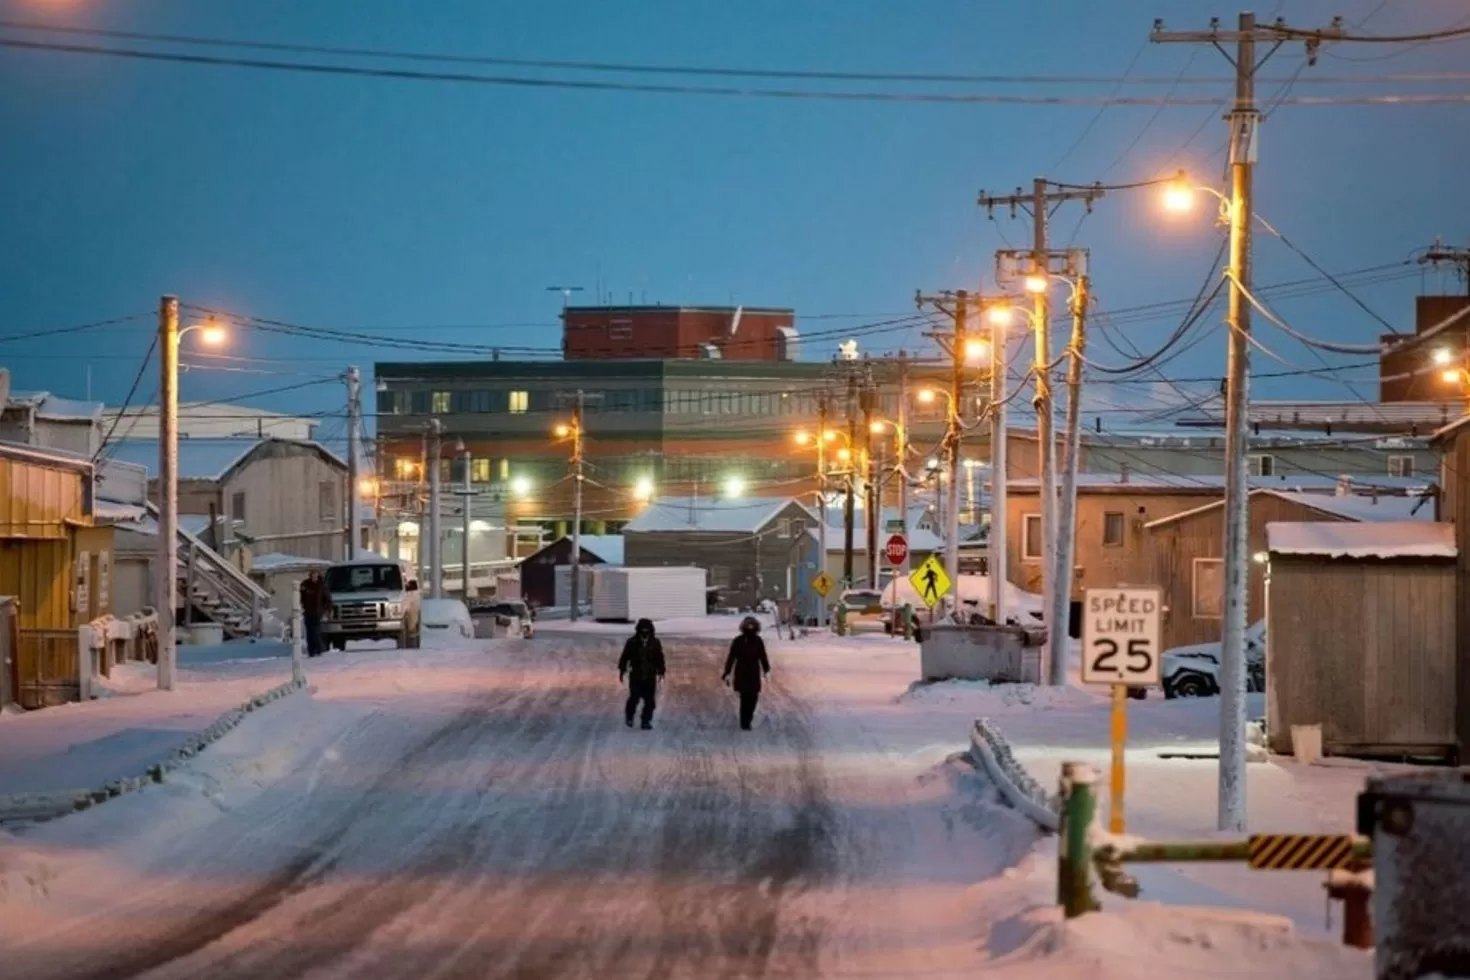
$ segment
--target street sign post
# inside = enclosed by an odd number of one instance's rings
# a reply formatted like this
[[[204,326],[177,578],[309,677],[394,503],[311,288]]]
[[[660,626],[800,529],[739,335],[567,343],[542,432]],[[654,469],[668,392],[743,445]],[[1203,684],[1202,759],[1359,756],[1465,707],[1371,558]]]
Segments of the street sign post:
[[[1112,688],[1112,708],[1111,725],[1112,761],[1109,830],[1114,833],[1124,833],[1125,750],[1127,727],[1126,706],[1129,687],[1157,686],[1161,681],[1161,591],[1154,588],[1085,589],[1081,680],[1088,684],[1110,684]]]
[[[933,554],[909,575],[909,580],[919,595],[921,601],[932,611],[940,602],[942,598],[950,589],[952,582],[940,561]]]
[[[893,534],[886,543],[885,554],[888,561],[893,567],[900,567],[907,558],[909,552],[907,540],[902,534]]]

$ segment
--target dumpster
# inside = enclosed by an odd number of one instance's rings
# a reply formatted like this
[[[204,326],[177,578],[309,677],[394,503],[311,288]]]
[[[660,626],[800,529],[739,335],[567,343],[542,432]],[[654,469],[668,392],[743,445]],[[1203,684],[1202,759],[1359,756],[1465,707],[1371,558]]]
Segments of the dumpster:
[[[1418,980],[1431,977],[1470,977],[1470,770],[1447,770],[1371,778],[1358,802],[1358,833],[1372,836],[1374,861],[1373,923],[1376,942],[1375,971],[1376,980]]]

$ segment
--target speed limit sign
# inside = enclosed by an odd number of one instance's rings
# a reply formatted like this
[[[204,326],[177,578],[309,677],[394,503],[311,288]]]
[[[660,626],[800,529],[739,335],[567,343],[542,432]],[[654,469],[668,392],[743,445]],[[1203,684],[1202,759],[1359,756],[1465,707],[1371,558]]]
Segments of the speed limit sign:
[[[1135,687],[1155,686],[1160,684],[1161,591],[1156,588],[1085,589],[1082,673],[1082,682],[1092,684],[1118,684]]]

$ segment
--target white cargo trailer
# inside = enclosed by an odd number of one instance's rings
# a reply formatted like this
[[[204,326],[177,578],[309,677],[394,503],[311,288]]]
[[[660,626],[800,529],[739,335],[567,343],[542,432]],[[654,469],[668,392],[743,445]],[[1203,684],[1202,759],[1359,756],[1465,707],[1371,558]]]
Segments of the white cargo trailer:
[[[631,622],[644,617],[656,621],[685,617],[703,617],[706,613],[706,570],[696,567],[599,567],[594,570],[592,596],[593,618],[598,621],[613,622]]]

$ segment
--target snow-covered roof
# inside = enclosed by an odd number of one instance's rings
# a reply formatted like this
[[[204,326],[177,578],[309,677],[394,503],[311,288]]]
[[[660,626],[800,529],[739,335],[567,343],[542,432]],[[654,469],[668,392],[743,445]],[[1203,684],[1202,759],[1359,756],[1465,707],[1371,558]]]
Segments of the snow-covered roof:
[[[1416,521],[1386,521],[1382,522],[1271,522],[1266,527],[1268,551],[1273,554],[1341,558],[1455,558],[1457,554],[1453,524]]]
[[[606,563],[612,565],[622,565],[624,561],[625,550],[623,537],[619,535],[581,535],[579,541],[581,549],[594,555]]]
[[[95,422],[100,419],[104,408],[103,403],[62,398],[43,391],[41,392],[12,392],[7,401],[10,406],[27,406],[33,408],[36,418],[51,421]]]
[[[1327,514],[1331,514],[1353,521],[1433,521],[1435,508],[1427,497],[1414,495],[1380,495],[1376,497],[1358,494],[1343,495],[1270,488],[1256,488],[1250,491],[1251,496],[1266,494]],[[1146,523],[1145,528],[1153,528],[1174,523],[1223,506],[1224,502],[1222,498],[1191,509],[1166,516]]]
[[[33,446],[7,440],[0,440],[0,455],[29,460],[44,464],[49,464],[93,472],[93,462],[88,456],[54,448]]]
[[[798,501],[792,498],[661,498],[649,504],[647,508],[624,527],[624,533],[677,532],[707,532],[754,533],[766,527],[781,512]]]
[[[267,573],[327,567],[331,562],[323,559],[299,556],[282,553],[270,553],[264,555],[256,556],[251,559],[251,571],[256,572]]]
[[[147,509],[140,505],[118,502],[97,497],[94,501],[93,517],[95,521],[119,523],[126,523],[140,521],[147,516]]]
[[[181,438],[178,443],[179,479],[219,481],[261,446],[272,443],[285,443],[315,449],[331,460],[345,467],[341,459],[327,447],[313,441],[280,439],[243,440],[238,438]],[[125,439],[108,445],[102,453],[109,458],[119,459],[146,467],[150,478],[157,476],[159,441],[154,439]]]

